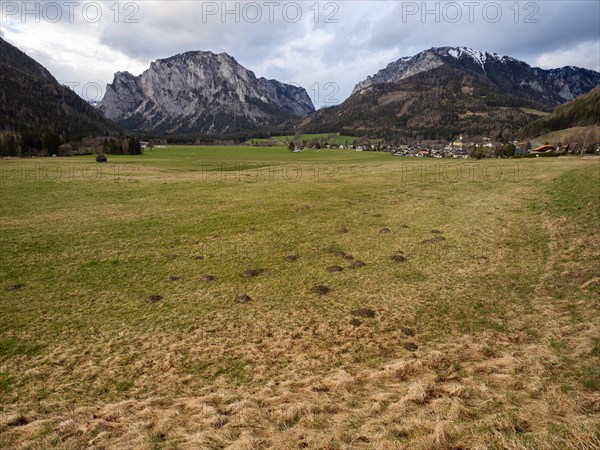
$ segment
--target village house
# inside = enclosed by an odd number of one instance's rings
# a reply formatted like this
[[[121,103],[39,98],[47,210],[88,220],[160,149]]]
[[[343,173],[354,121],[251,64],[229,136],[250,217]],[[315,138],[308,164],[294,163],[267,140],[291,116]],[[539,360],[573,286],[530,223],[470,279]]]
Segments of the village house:
[[[552,146],[548,145],[543,145],[537,147],[530,150],[530,154],[537,154],[548,153],[556,151],[556,148]]]

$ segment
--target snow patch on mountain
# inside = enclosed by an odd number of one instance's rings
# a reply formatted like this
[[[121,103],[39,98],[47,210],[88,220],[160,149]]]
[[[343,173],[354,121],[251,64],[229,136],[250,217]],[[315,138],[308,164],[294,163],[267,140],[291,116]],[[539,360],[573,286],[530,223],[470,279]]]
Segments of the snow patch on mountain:
[[[448,51],[448,55],[458,59],[465,55],[469,57],[479,64],[485,73],[485,64],[488,58],[488,53],[473,49],[465,47],[460,47],[456,48],[450,48]]]

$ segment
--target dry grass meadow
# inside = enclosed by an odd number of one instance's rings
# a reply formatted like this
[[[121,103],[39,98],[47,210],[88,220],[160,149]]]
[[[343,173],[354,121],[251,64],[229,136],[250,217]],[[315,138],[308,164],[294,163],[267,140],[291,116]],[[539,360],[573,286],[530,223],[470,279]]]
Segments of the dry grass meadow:
[[[490,161],[427,160],[339,150],[291,154],[281,148],[178,148],[155,149],[139,157],[109,157],[109,164],[98,166],[91,157],[0,161],[1,216],[0,357],[0,448],[22,449],[600,449],[600,161],[563,158]]]

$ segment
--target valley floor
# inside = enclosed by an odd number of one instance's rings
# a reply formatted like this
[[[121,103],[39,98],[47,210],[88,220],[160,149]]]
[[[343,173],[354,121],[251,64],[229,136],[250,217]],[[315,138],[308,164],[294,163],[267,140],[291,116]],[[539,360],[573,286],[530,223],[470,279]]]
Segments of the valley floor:
[[[89,157],[0,161],[0,246],[0,448],[39,448],[374,449],[600,449],[600,163],[596,160],[569,159],[453,161],[393,158],[385,154],[336,150],[307,151],[295,155],[279,148],[158,148],[138,157],[112,157],[102,166]]]

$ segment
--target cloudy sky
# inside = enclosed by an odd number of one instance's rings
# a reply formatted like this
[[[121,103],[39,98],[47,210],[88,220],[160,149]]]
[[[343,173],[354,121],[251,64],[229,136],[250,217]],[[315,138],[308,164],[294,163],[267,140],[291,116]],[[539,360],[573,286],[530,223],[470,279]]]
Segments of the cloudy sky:
[[[69,85],[84,98],[99,98],[116,71],[128,71],[137,75],[144,71],[152,60],[191,50],[206,50],[229,53],[257,75],[305,86],[315,105],[336,104],[349,96],[355,84],[395,60],[435,46],[464,46],[521,59],[534,66],[550,68],[574,65],[600,71],[600,2],[596,0],[568,1],[458,1],[454,2],[392,1],[253,1],[233,2],[188,0],[184,1],[19,1],[1,0],[0,35],[42,64],[61,82]]]

